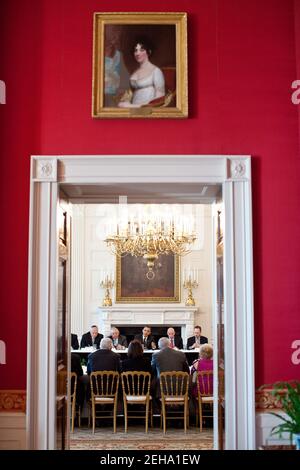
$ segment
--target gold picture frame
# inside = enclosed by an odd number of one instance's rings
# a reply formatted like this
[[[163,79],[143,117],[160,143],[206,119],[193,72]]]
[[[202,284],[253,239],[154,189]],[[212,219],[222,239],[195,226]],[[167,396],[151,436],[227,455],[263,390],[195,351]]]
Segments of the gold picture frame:
[[[92,92],[92,117],[97,118],[184,118],[188,117],[188,96],[187,47],[187,13],[121,13],[94,13],[93,77]]]
[[[116,303],[145,303],[180,302],[180,278],[179,280],[180,265],[179,256],[172,254],[167,255],[160,255],[156,261],[153,269],[155,276],[153,280],[149,280],[146,276],[148,270],[147,261],[142,257],[137,257],[129,255],[122,257],[116,257]]]

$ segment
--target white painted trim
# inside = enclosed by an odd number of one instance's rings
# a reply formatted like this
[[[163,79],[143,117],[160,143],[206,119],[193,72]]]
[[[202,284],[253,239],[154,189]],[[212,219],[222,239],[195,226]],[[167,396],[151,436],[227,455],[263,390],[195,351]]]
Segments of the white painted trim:
[[[225,361],[225,423],[229,422],[232,427],[231,433],[226,425],[225,444],[226,449],[255,449],[255,398],[254,375],[254,343],[253,320],[253,286],[252,253],[251,195],[251,184],[244,181],[228,181],[223,184],[223,192],[225,219],[224,258],[224,297]]]
[[[0,450],[26,450],[26,418],[25,413],[15,412],[7,411],[9,412],[0,412]]]
[[[214,342],[213,347],[213,359],[214,363],[213,380],[213,387],[216,392],[219,384],[218,377],[218,346],[217,329],[218,321],[216,304],[217,306],[217,254],[216,245],[217,247],[216,233],[217,229],[216,224],[216,215],[214,210],[211,220],[213,238],[211,250],[212,270],[212,306],[213,304],[212,312],[213,338]],[[219,420],[219,400],[214,398],[213,407],[213,418],[214,440],[214,449],[219,450],[219,438],[218,433],[214,430],[218,430]]]
[[[32,156],[29,258],[28,333],[28,417],[27,426],[29,447],[33,449],[52,449],[55,443],[55,346],[56,264],[56,229],[55,210],[57,199],[57,183],[85,184],[92,183],[139,183],[143,182],[210,183],[222,183],[225,214],[224,258],[225,308],[225,432],[227,449],[255,449],[254,373],[253,346],[253,310],[251,192],[251,158],[247,156],[200,156],[196,155],[130,156]]]
[[[84,321],[86,313],[84,307],[85,306],[84,297],[85,293],[84,284],[85,242],[85,212],[81,205],[73,205],[71,236],[71,258],[72,262],[71,265],[71,332],[81,337],[81,336],[85,330],[85,323]]]
[[[271,429],[277,425],[283,423],[280,419],[270,413],[271,409],[270,412],[266,411],[256,411],[256,449],[263,445],[288,445],[292,444],[289,433],[283,433],[280,438],[279,435],[275,435],[271,436]],[[287,415],[283,412],[277,409],[273,411],[281,415],[287,419]]]
[[[233,193],[233,186],[232,182],[228,182],[223,188],[223,196],[225,217],[224,218],[224,278],[224,336],[225,342],[224,347],[225,369],[225,449],[233,449],[237,448],[237,419],[236,410],[237,396],[236,383],[237,371],[237,367],[236,363],[237,355],[234,330],[236,314],[235,307],[235,290],[234,267],[235,262],[234,245],[234,216]],[[227,423],[231,423],[230,432]]]
[[[30,221],[29,250],[30,256],[29,260],[28,309],[27,402],[27,448],[32,449],[53,449],[55,441],[56,379],[56,304],[57,296],[56,292],[57,276],[56,218],[57,182],[42,182],[32,181],[31,186]]]

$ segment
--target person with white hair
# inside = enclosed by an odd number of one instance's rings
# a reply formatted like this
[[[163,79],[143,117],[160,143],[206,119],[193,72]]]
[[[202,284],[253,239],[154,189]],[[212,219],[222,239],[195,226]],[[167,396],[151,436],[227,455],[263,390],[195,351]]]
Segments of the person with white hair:
[[[112,349],[113,346],[111,338],[103,338],[100,343],[100,349],[90,354],[88,358],[87,371],[89,375],[92,372],[108,370],[109,371],[116,371],[121,372],[121,364],[120,360],[119,355],[113,352]]]
[[[101,340],[103,337],[103,335],[99,333],[98,326],[96,325],[92,325],[89,332],[88,332],[84,334],[83,335],[81,339],[80,348],[83,348],[93,346],[99,349],[99,345]]]
[[[113,346],[114,348],[119,350],[128,348],[127,347],[127,340],[125,336],[120,335],[120,332],[118,328],[116,327],[112,327],[111,330],[111,336],[108,337],[112,340]]]
[[[173,327],[169,327],[167,331],[167,335],[169,339],[170,343],[170,347],[173,349],[183,349],[183,342],[181,337],[176,335],[175,330]]]
[[[181,371],[189,373],[189,367],[184,353],[171,347],[169,338],[165,337],[161,337],[158,342],[159,351],[153,354],[152,359],[151,365],[154,372],[159,377],[161,372],[176,371]]]

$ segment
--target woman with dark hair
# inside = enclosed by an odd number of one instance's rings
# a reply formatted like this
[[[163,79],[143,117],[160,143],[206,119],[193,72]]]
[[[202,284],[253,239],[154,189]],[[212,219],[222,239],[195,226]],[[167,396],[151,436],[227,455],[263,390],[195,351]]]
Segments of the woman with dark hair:
[[[134,340],[130,342],[128,349],[128,359],[122,361],[122,372],[131,371],[141,371],[148,372],[152,373],[152,370],[149,358],[148,357],[144,357],[143,352],[143,348],[139,340]]]
[[[126,93],[121,99],[118,105],[119,107],[128,108],[137,108],[142,106],[165,95],[165,79],[162,71],[149,60],[152,54],[153,49],[149,41],[145,38],[139,38],[135,43],[133,50],[133,54],[135,59],[138,64],[138,68],[133,73],[130,77],[131,94]]]

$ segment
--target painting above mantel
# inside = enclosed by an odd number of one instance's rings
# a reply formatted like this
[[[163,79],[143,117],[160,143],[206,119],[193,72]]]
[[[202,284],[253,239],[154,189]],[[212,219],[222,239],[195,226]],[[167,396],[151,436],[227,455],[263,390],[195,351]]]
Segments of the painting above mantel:
[[[147,260],[142,257],[125,256],[124,258],[116,257],[116,302],[119,303],[145,302],[149,303],[170,302],[180,302],[179,275],[179,257],[172,254],[167,255],[160,255],[155,264],[155,277],[150,279],[146,276],[147,270]]]

